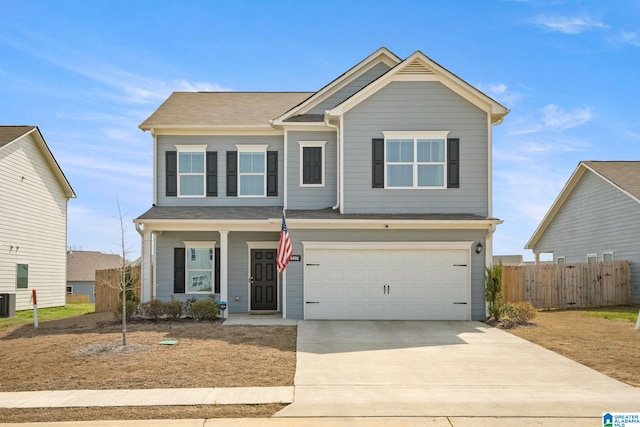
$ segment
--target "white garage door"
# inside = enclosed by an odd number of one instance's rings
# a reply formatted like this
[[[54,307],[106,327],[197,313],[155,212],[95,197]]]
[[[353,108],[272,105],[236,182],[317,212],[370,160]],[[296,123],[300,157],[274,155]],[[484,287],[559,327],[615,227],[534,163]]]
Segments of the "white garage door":
[[[304,287],[305,319],[425,320],[470,320],[470,302],[469,249],[377,249],[369,248],[347,249],[336,247],[335,249],[325,248],[305,249],[304,262]]]

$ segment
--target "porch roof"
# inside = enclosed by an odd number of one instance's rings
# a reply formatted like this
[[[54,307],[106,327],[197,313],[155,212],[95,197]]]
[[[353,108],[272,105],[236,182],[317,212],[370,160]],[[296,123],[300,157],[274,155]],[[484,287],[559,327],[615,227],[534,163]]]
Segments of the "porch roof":
[[[252,221],[261,220],[267,221],[282,218],[282,207],[230,206],[154,206],[137,218],[134,222],[143,223],[148,221],[193,220],[230,220],[237,221],[248,220]],[[407,214],[342,214],[337,210],[328,208],[316,210],[300,210],[286,209],[287,220],[401,220],[424,221],[492,221],[501,222],[497,219],[483,216],[470,214],[439,214],[429,213]]]

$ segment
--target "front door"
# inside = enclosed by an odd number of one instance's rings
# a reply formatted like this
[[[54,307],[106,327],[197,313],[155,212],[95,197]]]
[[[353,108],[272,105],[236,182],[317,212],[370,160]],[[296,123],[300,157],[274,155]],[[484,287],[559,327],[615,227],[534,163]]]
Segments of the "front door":
[[[277,296],[276,249],[251,249],[251,275],[250,279],[251,287],[251,310],[277,310]]]

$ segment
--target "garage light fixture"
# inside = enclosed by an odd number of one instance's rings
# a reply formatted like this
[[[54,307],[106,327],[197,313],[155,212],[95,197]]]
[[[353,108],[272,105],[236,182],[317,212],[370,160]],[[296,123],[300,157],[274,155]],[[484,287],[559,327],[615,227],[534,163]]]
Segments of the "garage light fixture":
[[[479,254],[481,253],[483,249],[483,245],[480,243],[478,243],[475,248],[476,253]]]

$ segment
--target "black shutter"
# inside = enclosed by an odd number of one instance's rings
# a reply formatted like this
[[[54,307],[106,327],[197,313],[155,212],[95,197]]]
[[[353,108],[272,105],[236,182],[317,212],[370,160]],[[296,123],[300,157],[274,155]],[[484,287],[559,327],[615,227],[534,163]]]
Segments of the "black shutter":
[[[207,151],[206,154],[206,171],[207,193],[206,192],[207,197],[213,197],[217,196],[217,187],[218,183],[217,178],[217,152],[211,152]]]
[[[302,164],[303,172],[303,184],[322,184],[322,147],[303,147],[302,151],[303,155]]]
[[[220,293],[220,248],[215,248],[215,252],[214,254],[215,258],[214,277],[214,292],[216,293]]]
[[[185,248],[181,247],[179,248],[174,248],[174,293],[185,293]]]
[[[227,190],[227,196],[237,196],[237,151],[226,151],[227,163],[226,168],[227,174],[226,186]]]
[[[267,196],[278,196],[278,151],[267,151]]]
[[[166,154],[166,196],[169,197],[173,196],[173,197],[177,196],[177,151],[168,151],[164,154]]]
[[[384,139],[382,138],[373,138],[372,141],[372,188],[384,188]]]
[[[459,188],[459,138],[448,138],[447,141],[447,188]]]

